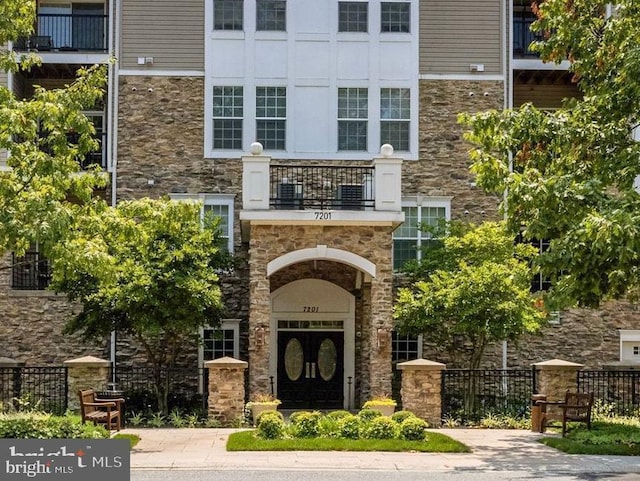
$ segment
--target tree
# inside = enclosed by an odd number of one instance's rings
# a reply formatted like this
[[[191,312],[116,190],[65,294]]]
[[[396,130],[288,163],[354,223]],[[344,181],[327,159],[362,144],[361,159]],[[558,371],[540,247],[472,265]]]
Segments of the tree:
[[[423,260],[407,267],[412,286],[399,289],[394,315],[399,332],[413,334],[427,333],[432,343],[445,348],[453,360],[466,356],[464,362],[468,368],[475,369],[480,366],[485,348],[490,343],[504,340],[515,341],[525,333],[537,331],[544,321],[545,313],[538,309],[530,292],[532,272],[528,261],[535,255],[535,249],[527,244],[514,244],[514,239],[506,230],[503,224],[486,222],[478,226],[454,223],[447,226],[448,232],[440,241],[432,242],[423,250]]]
[[[81,332],[86,339],[104,339],[114,330],[119,333],[131,335],[144,349],[154,374],[154,387],[160,410],[166,413],[169,384],[167,369],[173,366],[182,348],[197,337],[199,327],[219,325],[223,309],[217,271],[226,265],[226,255],[218,248],[221,244],[216,221],[200,222],[200,205],[166,200],[121,201],[115,209],[105,206],[94,215],[78,217],[63,243],[58,243],[52,251],[53,269],[52,289],[67,293],[70,300],[82,302],[82,311],[65,325],[66,333]]]
[[[534,45],[544,60],[554,62],[569,59],[573,76],[583,96],[577,100],[567,101],[563,107],[553,112],[543,112],[529,104],[517,110],[484,112],[476,115],[462,115],[460,121],[470,128],[467,138],[476,146],[471,155],[478,185],[489,191],[506,195],[502,207],[513,233],[521,231],[525,238],[550,239],[550,249],[538,259],[544,273],[555,281],[548,298],[559,307],[575,305],[594,306],[607,299],[624,297],[637,298],[640,291],[640,197],[633,184],[640,173],[640,147],[632,138],[640,120],[640,3],[633,0],[621,0],[611,7],[605,1],[587,0],[545,0],[536,10],[539,18],[532,27],[546,38]]]

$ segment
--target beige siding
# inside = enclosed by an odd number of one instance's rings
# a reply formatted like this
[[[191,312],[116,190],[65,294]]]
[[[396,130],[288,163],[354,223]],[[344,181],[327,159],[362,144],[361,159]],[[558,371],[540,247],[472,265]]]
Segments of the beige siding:
[[[7,87],[8,86],[7,81],[7,73],[2,71],[0,71],[0,86],[5,87]]]
[[[575,85],[555,84],[547,84],[543,83],[539,84],[520,84],[516,83],[514,86],[514,107],[518,107],[525,103],[530,102],[534,104],[537,108],[550,109],[559,108],[562,104],[563,98],[580,97],[580,93]]]
[[[204,70],[204,0],[123,0],[122,11],[121,48],[120,67],[126,69],[147,69],[152,73],[154,69],[171,70]],[[153,57],[153,65],[137,65],[137,57]]]
[[[505,44],[502,40],[501,22],[502,10],[500,0],[489,0],[482,2],[467,0],[420,0],[420,74],[470,74],[469,64],[484,64],[484,74],[501,74],[501,47]]]

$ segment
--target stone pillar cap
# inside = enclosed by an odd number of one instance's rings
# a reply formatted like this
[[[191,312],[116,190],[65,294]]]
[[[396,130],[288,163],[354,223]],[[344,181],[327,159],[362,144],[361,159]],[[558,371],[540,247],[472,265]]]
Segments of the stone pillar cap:
[[[205,368],[225,368],[246,369],[248,366],[248,362],[240,360],[227,356],[217,359],[208,361],[204,363]]]
[[[24,366],[26,362],[17,361],[11,358],[5,357],[0,357],[0,367],[15,367]]]
[[[87,367],[107,367],[111,364],[109,361],[92,356],[85,356],[78,358],[74,359],[65,361],[62,363],[66,366],[73,367],[80,367],[78,366]]]
[[[551,360],[545,361],[532,364],[532,365],[541,369],[581,369],[585,365],[559,359],[553,359]]]
[[[446,370],[446,364],[441,363],[428,360],[424,359],[417,359],[415,360],[409,361],[397,364],[397,368],[401,370]]]

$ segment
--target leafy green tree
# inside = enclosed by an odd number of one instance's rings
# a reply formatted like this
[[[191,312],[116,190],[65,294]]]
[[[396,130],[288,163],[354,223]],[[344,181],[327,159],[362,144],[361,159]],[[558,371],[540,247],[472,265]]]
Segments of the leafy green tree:
[[[166,413],[170,378],[165,376],[168,367],[172,367],[183,346],[193,346],[200,326],[218,326],[223,310],[218,271],[227,265],[227,256],[220,250],[221,241],[216,221],[200,222],[200,205],[166,200],[141,199],[134,201],[122,201],[115,209],[105,206],[96,210],[95,215],[78,217],[62,243],[58,243],[52,251],[53,269],[52,289],[67,293],[70,300],[82,303],[82,311],[66,324],[66,332],[81,332],[86,339],[104,339],[113,331],[132,336],[144,349],[154,372],[154,385],[160,411]]]
[[[640,197],[633,184],[640,173],[640,147],[632,136],[640,121],[640,3],[634,0],[623,0],[612,3],[595,0],[546,0],[536,9],[539,19],[532,27],[546,39],[533,45],[545,60],[557,63],[567,58],[571,64],[570,70],[583,98],[569,101],[561,108],[552,112],[544,112],[528,104],[517,110],[484,112],[476,115],[461,115],[461,121],[471,129],[467,138],[474,144],[472,169],[477,175],[477,183],[488,191],[506,195],[502,206],[512,232],[522,231],[525,238],[550,239],[550,248],[539,260],[544,273],[555,281],[549,297],[558,307],[575,305],[594,306],[607,299],[624,297],[637,298],[640,291]]]
[[[538,309],[530,292],[532,274],[529,261],[537,252],[528,244],[514,244],[514,239],[501,223],[486,222],[478,226],[456,223],[447,226],[448,233],[438,241],[433,241],[424,249],[422,260],[407,267],[407,271],[411,279],[411,286],[399,289],[394,312],[398,331],[402,333],[427,334],[430,342],[447,350],[451,359],[464,363],[467,368],[475,369],[480,366],[486,346],[491,343],[504,340],[515,341],[524,334],[538,330],[545,320],[545,313]]]

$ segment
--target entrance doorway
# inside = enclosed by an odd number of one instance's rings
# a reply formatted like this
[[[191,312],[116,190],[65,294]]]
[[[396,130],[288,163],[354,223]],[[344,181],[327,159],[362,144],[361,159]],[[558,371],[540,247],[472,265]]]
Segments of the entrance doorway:
[[[320,409],[342,409],[344,402],[343,380],[344,372],[343,360],[344,356],[344,331],[279,331],[278,336],[278,395],[282,402],[282,407],[288,409],[299,409],[303,408]]]

